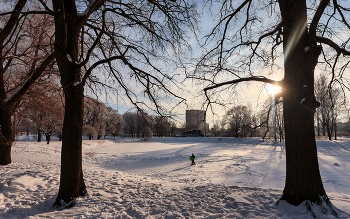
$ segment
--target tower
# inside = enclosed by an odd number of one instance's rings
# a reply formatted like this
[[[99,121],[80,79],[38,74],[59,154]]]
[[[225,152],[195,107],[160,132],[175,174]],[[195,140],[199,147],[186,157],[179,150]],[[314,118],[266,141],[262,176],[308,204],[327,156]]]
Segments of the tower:
[[[206,120],[205,115],[205,111],[203,110],[196,110],[190,109],[192,110],[186,110],[186,129],[189,130],[197,129],[202,130],[204,131],[205,129]]]

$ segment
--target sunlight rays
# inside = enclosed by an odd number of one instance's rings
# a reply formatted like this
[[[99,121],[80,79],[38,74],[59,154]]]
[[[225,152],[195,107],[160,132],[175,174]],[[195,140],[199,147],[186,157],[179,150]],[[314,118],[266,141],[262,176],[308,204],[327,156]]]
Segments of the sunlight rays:
[[[285,52],[285,60],[287,60],[292,48],[297,44],[304,32],[307,27],[307,22],[305,19],[305,22],[299,22],[299,23],[296,28],[293,32],[291,39],[290,38],[289,43],[286,47]]]

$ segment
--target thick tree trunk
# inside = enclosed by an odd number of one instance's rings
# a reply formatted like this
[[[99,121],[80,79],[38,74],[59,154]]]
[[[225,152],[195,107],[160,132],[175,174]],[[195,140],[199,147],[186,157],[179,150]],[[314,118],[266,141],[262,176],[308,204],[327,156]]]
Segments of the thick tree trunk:
[[[14,140],[14,137],[11,124],[11,112],[5,107],[0,106],[0,165],[7,165],[11,163],[11,147]]]
[[[284,24],[283,34],[284,40],[285,70],[285,76],[283,84],[283,109],[284,113],[286,149],[286,180],[284,189],[282,199],[293,205],[298,205],[305,201],[310,201],[314,203],[321,203],[323,198],[328,200],[321,179],[318,162],[314,128],[314,113],[319,104],[314,97],[314,71],[321,49],[315,45],[309,45],[310,40],[308,33],[305,1],[297,1],[280,1],[281,10]]]
[[[63,88],[65,100],[65,110],[62,134],[61,169],[60,183],[59,190],[54,206],[66,205],[68,207],[72,207],[75,203],[74,199],[80,196],[84,196],[87,192],[83,177],[82,164],[82,137],[83,131],[84,87],[78,83],[81,82],[81,69],[76,64],[79,52],[78,45],[78,40],[80,28],[79,23],[80,20],[76,8],[75,1],[52,0],[55,13],[55,55],[61,78],[61,83]]]
[[[57,206],[61,206],[61,199],[70,207],[74,205],[74,198],[86,195],[87,192],[83,177],[82,164],[82,156],[83,112],[83,88],[71,85],[68,89],[65,89],[65,112],[62,136],[61,170],[61,174],[59,192],[55,204]]]

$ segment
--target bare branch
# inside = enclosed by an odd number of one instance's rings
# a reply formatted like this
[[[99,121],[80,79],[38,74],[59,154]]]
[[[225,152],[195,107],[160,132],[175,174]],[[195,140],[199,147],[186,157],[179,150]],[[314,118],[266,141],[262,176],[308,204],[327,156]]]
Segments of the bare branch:
[[[315,44],[316,38],[316,30],[319,23],[321,17],[324,12],[325,8],[326,8],[330,1],[331,0],[321,0],[321,1],[313,18],[311,22],[309,30],[310,38],[310,46],[316,46],[316,42]]]
[[[80,81],[80,86],[84,86],[86,82],[86,81],[89,77],[91,74],[93,69],[94,69],[98,66],[102,64],[108,63],[114,60],[120,59],[124,58],[121,56],[114,56],[110,57],[106,59],[100,60],[94,63],[85,73],[83,77],[81,83]]]
[[[39,0],[39,1],[45,9],[46,10],[52,15],[54,15],[54,11],[53,11],[49,8],[48,7],[43,0]]]
[[[340,47],[334,42],[330,39],[328,38],[316,36],[316,41],[320,43],[323,43],[333,48],[338,54],[349,55],[350,55],[350,51],[348,51],[345,49]]]
[[[337,0],[333,0],[333,2],[334,6],[340,15],[342,19],[342,21],[350,30],[350,26],[348,22],[347,22],[343,13],[342,10],[346,10],[346,9],[340,6],[337,2]]]
[[[16,5],[14,9],[14,12],[12,13],[10,18],[3,29],[1,30],[0,39],[0,45],[2,48],[2,45],[5,40],[9,35],[11,33],[13,28],[16,24],[21,11],[25,5],[27,1],[28,0],[19,0]],[[0,15],[1,17],[1,13]]]
[[[230,23],[230,22],[237,13],[240,12],[240,11],[246,4],[251,2],[253,0],[247,0],[243,2],[233,13],[228,16],[228,19],[225,25],[224,34],[223,32],[222,38],[220,44],[220,53],[219,62],[219,66],[221,66],[223,49],[224,39],[225,41],[226,34],[228,27],[228,26]]]
[[[229,81],[228,81],[204,88],[204,90],[205,92],[209,90],[217,88],[222,86],[231,84],[235,84],[246,81],[255,81],[267,83],[274,85],[280,85],[284,83],[281,81],[277,81],[269,79],[265,77],[251,76],[253,77],[241,78],[237,79]]]
[[[13,14],[20,14],[24,15],[35,14],[46,14],[54,16],[52,15],[54,15],[53,12],[45,11],[24,11],[26,12],[18,11],[11,11],[9,12],[1,13],[0,16],[3,16]]]
[[[14,92],[16,93],[9,97],[5,100],[9,106],[13,105],[20,100],[23,95],[30,87],[42,74],[50,64],[54,61],[55,57],[53,53],[49,55],[48,55],[44,61],[41,64],[32,74],[27,80],[21,87],[18,91]]]

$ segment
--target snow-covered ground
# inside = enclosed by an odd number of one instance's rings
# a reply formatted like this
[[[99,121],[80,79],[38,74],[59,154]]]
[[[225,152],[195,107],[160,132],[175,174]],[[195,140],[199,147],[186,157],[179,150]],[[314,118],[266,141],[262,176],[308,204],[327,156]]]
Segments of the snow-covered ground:
[[[147,142],[137,139],[83,140],[83,162],[84,178],[90,195],[78,199],[75,207],[68,209],[53,209],[52,205],[58,192],[60,167],[60,142],[54,141],[47,145],[45,141],[40,143],[22,137],[13,145],[12,156],[13,163],[7,166],[0,166],[0,218],[313,218],[302,206],[296,207],[283,202],[278,207],[276,203],[282,193],[285,177],[285,151],[283,146],[263,143],[257,144],[258,139],[211,138],[155,138]],[[336,141],[318,140],[318,151],[321,174],[326,191],[332,202],[338,208],[341,218],[350,218],[350,139],[342,138]],[[191,167],[189,157],[194,152],[196,165]],[[332,218],[331,214],[323,216],[321,210],[317,211],[320,218]]]

